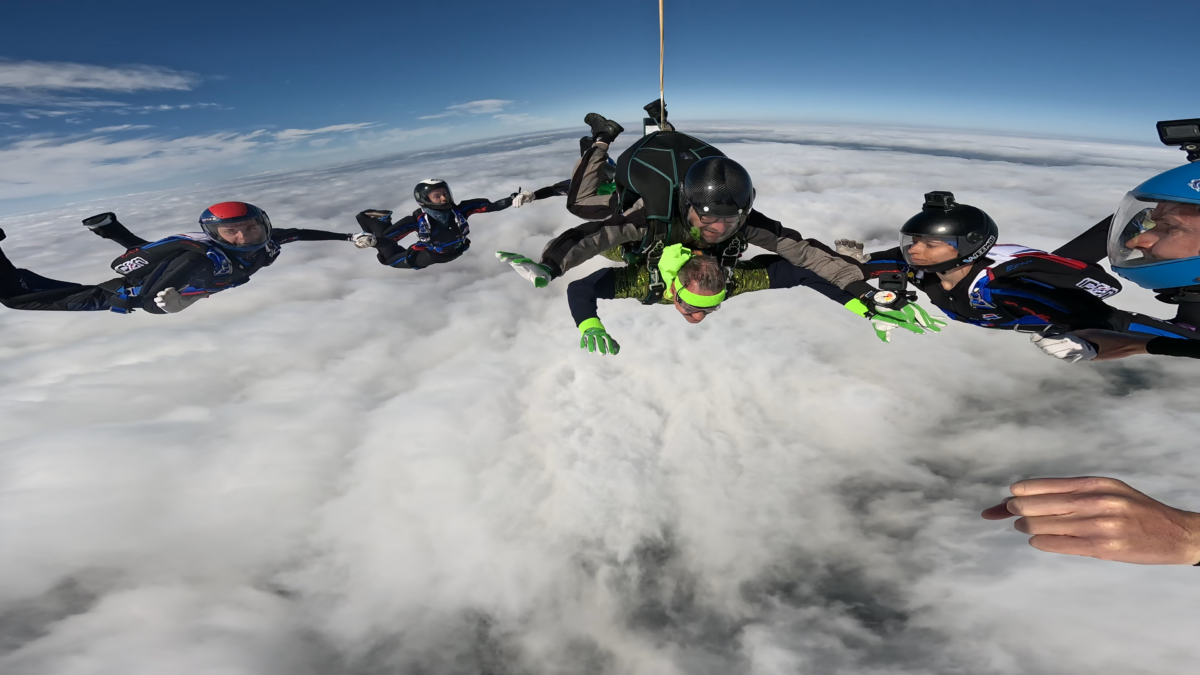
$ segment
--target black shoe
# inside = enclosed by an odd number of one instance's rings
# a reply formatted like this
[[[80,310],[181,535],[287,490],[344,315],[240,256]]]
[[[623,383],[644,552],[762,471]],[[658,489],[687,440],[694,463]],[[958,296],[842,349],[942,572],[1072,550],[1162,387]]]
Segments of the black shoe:
[[[666,121],[668,113],[660,98],[642,108],[647,114],[659,127],[663,131],[674,131],[675,129],[671,123]]]
[[[589,113],[584,117],[584,122],[590,126],[592,131],[594,140],[598,142],[612,143],[615,139],[624,129],[617,123],[607,119],[596,113]]]
[[[94,231],[117,222],[115,213],[110,212],[106,212],[84,219],[82,222],[85,226]]]
[[[668,115],[664,105],[660,98],[643,107],[648,116],[652,118],[655,122],[660,124]],[[660,120],[660,113],[662,117]]]
[[[591,136],[584,136],[579,139],[581,158],[591,148],[595,141]]]

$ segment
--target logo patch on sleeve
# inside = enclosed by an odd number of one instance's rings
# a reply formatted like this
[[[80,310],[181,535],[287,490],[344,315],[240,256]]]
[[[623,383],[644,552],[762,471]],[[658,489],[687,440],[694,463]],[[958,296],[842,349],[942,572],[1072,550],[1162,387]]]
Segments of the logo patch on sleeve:
[[[1119,291],[1119,289],[1109,285],[1090,278],[1085,278],[1076,285],[1078,287],[1099,298],[1104,299],[1116,295]]]
[[[141,268],[149,264],[148,261],[141,257],[135,257],[118,265],[114,266],[114,271],[120,274],[124,275]]]

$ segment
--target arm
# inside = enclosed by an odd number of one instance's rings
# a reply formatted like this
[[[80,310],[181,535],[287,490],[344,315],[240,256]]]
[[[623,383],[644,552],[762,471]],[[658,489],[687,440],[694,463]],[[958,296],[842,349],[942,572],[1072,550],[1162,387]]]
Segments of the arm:
[[[598,319],[597,304],[597,299],[616,299],[616,285],[618,269],[609,267],[597,271],[583,278],[573,281],[568,285],[567,294],[568,302],[572,316],[577,326],[589,319]]]
[[[809,269],[836,286],[858,297],[875,290],[864,281],[864,274],[858,267],[816,243],[805,239],[796,231],[784,227],[778,222],[771,219],[752,209],[744,226],[747,242],[778,254],[797,266]]]
[[[1112,219],[1111,215],[1090,228],[1080,235],[1052,252],[1055,255],[1091,263],[1096,263],[1107,257],[1107,237]]]
[[[647,228],[643,210],[638,209],[628,214],[616,214],[602,221],[591,221],[570,229],[551,240],[544,248],[540,264],[548,268],[553,279],[561,276],[567,271],[604,251],[627,242],[641,241]]]
[[[533,200],[539,200],[547,198],[567,195],[569,191],[571,180],[567,179],[553,185],[542,188],[533,192]]]
[[[349,241],[353,234],[311,229],[289,228],[273,228],[272,233],[272,240],[279,244],[284,244],[299,241]]]
[[[602,298],[608,299],[619,297],[617,293],[618,278],[635,268],[605,268],[568,285],[568,300],[572,314],[581,333],[580,347],[592,353],[598,351],[602,354],[619,354],[620,346],[605,330],[603,325],[597,315],[597,299]]]
[[[185,252],[160,263],[158,267],[143,279],[137,297],[141,302],[140,308],[152,314],[168,314],[155,301],[160,293],[169,289],[179,291],[181,295],[207,295],[222,289],[208,289],[212,284],[212,262],[200,252]]]
[[[486,199],[471,199],[460,202],[458,207],[463,216],[468,218],[473,215],[481,213],[490,213],[504,210],[512,206],[513,196],[510,196],[494,202]]]
[[[843,306],[854,299],[853,295],[826,280],[811,270],[796,266],[780,257],[766,265],[766,271],[770,289],[780,289],[801,286],[807,287]]]

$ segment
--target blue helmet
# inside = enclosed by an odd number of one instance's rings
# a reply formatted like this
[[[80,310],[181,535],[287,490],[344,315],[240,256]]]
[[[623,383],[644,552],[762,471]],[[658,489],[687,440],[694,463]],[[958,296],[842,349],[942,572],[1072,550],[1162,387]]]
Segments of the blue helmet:
[[[1200,285],[1200,162],[1194,162],[1171,170],[1147,180],[1125,196],[1114,216],[1109,230],[1108,254],[1114,273],[1143,287],[1158,290]]]

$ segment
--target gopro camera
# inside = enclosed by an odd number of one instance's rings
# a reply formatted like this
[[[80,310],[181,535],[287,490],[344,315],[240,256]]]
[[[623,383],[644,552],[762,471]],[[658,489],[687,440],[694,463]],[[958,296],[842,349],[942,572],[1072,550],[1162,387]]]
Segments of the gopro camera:
[[[900,272],[890,272],[881,274],[877,278],[878,286],[881,291],[890,291],[910,302],[914,301],[918,298],[916,292],[907,290],[907,279],[905,274]]]
[[[952,209],[956,204],[953,193],[946,191],[935,191],[925,194],[925,200],[924,209],[938,209],[948,211]]]
[[[1159,121],[1156,125],[1160,140],[1163,144],[1171,146],[1179,146],[1188,153],[1188,161],[1200,161],[1200,119],[1187,119],[1185,120]]]

